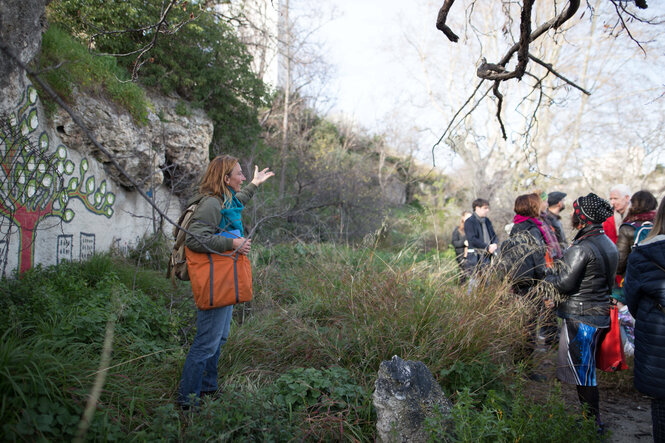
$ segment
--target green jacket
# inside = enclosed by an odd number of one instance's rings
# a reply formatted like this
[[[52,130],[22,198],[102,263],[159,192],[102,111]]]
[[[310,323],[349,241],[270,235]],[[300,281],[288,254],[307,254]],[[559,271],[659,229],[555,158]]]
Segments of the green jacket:
[[[186,234],[185,245],[193,251],[203,253],[209,252],[209,249],[218,252],[225,252],[233,249],[233,239],[215,235],[220,232],[219,225],[222,218],[221,212],[222,206],[222,200],[216,196],[198,194],[190,199],[187,204],[188,206],[200,200],[200,203],[193,215],[191,223],[188,230],[194,235]],[[239,201],[244,205],[252,198],[257,189],[256,185],[251,183],[235,194]]]

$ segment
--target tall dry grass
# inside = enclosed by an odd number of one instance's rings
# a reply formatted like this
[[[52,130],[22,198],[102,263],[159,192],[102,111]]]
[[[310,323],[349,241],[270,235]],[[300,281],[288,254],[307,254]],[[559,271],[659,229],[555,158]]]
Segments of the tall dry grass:
[[[458,360],[472,362],[485,352],[498,363],[511,363],[515,350],[524,346],[533,309],[532,303],[511,294],[508,282],[498,279],[490,272],[478,275],[473,288],[460,284],[456,263],[437,257],[425,257],[413,250],[405,250],[398,254],[386,255],[372,248],[358,249],[319,244],[302,247],[301,254],[288,255],[287,249],[260,253],[271,255],[255,282],[256,287],[253,314],[240,328],[233,330],[224,352],[221,366],[227,374],[244,374],[251,379],[270,377],[292,366],[325,367],[339,365],[348,368],[360,379],[371,384],[381,362],[397,355],[405,359],[424,361],[435,375]]]

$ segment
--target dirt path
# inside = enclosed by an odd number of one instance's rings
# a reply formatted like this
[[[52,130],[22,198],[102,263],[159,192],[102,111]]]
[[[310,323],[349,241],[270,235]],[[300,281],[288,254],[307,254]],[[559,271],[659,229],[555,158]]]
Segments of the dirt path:
[[[598,378],[599,382],[601,418],[611,433],[606,441],[615,443],[652,442],[650,400],[641,394],[632,387],[632,369],[618,374],[599,373]],[[546,390],[552,389],[554,383],[559,383],[555,376],[555,351],[542,353],[537,372],[547,376],[547,381],[543,383],[528,381],[527,386],[528,391],[537,398]],[[580,411],[580,408],[575,386],[560,383],[562,397],[572,411]],[[632,368],[632,360],[628,363]]]
[[[601,416],[607,427],[612,433],[608,441],[613,442],[652,442],[651,419],[651,415],[650,400],[642,396],[636,392],[631,396],[605,389],[600,385],[601,398],[600,402],[601,410]]]

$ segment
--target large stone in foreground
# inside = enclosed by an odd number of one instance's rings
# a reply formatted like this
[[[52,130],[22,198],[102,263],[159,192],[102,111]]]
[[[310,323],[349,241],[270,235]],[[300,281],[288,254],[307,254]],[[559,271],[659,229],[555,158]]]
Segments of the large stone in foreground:
[[[373,396],[373,400],[377,415],[377,437],[380,442],[426,442],[428,438],[424,428],[426,418],[434,415],[436,408],[446,416],[450,415],[452,405],[427,367],[421,361],[405,361],[396,355],[391,360],[382,362],[379,369]]]

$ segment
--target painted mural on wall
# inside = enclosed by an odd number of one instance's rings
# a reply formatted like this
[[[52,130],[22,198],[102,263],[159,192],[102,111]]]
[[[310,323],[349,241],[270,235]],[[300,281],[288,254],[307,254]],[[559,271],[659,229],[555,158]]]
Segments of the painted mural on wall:
[[[91,213],[108,218],[113,216],[116,197],[106,180],[97,181],[95,176],[87,176],[89,167],[87,158],[81,158],[78,166],[70,159],[67,148],[60,143],[55,149],[51,149],[49,137],[46,131],[39,132],[40,128],[37,106],[38,95],[34,87],[28,86],[15,110],[6,121],[0,122],[0,216],[4,216],[19,230],[18,269],[21,274],[34,265],[34,248],[38,225],[46,218],[53,217],[69,224],[77,215],[70,205],[73,200],[80,201],[84,209]],[[73,236],[62,234],[57,239],[57,261],[72,260]],[[95,235],[81,232],[79,258],[84,259],[95,253]],[[0,257],[3,267],[0,275],[4,275],[9,243],[9,233],[5,239],[0,239]]]

